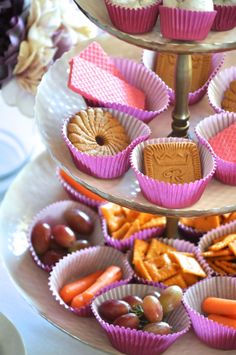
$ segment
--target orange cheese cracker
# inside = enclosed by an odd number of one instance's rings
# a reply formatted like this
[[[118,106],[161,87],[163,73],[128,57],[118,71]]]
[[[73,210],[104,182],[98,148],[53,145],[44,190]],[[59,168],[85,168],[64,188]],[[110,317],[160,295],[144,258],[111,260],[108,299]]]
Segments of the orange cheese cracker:
[[[130,224],[131,223],[127,222],[126,223],[122,225],[119,229],[114,232],[111,233],[112,237],[116,239],[123,239],[125,235],[128,231],[130,228]]]
[[[168,254],[165,253],[161,255],[152,259],[148,259],[149,262],[154,264],[155,265],[159,268],[160,268],[167,264],[171,264],[172,262],[168,255]]]
[[[183,276],[179,273],[175,275],[168,279],[163,282],[166,286],[169,286],[176,285],[182,288],[187,288],[188,285],[187,284]]]
[[[179,264],[180,267],[183,272],[193,274],[200,277],[204,277],[208,276],[206,274],[198,262],[195,258],[184,255],[180,252],[174,252],[172,251],[167,254],[171,257],[175,257],[174,258],[177,264]]]
[[[172,263],[164,266],[162,268],[158,269],[158,276],[157,281],[160,282],[164,281],[165,280],[178,273],[179,267],[177,264]]]
[[[188,273],[183,273],[185,272],[181,273],[182,277],[187,285],[188,286],[190,286],[194,284],[198,281],[198,277],[196,275]]]
[[[202,254],[201,255],[207,258],[219,256],[225,256],[232,255],[232,252],[228,249],[221,249],[223,250],[215,251],[211,251],[213,250],[202,252]]]
[[[209,250],[215,251],[219,251],[219,250],[223,249],[228,246],[228,244],[236,240],[236,234],[231,234],[227,236],[225,236],[225,238],[221,241],[220,241],[217,243],[215,243],[209,247]]]
[[[149,273],[145,265],[144,266],[144,262],[140,259],[137,259],[139,260],[136,260],[134,264],[135,270],[138,276],[147,280],[152,281],[152,278]]]
[[[234,242],[230,242],[228,246],[230,250],[234,255],[235,257],[236,255],[236,240],[232,241]]]
[[[153,238],[151,241],[149,248],[146,255],[146,259],[151,259],[156,257],[168,251],[175,250],[177,250],[176,249],[158,240]]]

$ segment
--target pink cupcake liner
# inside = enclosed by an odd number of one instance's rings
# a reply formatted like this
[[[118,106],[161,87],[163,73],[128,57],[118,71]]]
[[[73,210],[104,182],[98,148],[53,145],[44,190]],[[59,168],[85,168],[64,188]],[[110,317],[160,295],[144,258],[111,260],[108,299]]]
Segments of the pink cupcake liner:
[[[189,140],[181,138],[158,138],[156,139],[152,139],[142,143],[138,144],[132,152],[130,157],[131,167],[133,170],[139,183],[141,190],[146,199],[157,205],[169,208],[182,208],[190,206],[199,200],[205,189],[215,173],[216,167],[215,159],[209,147],[201,146],[200,144],[199,149],[201,161],[203,178],[190,183],[176,184],[167,183],[153,179],[142,173],[143,169],[142,152],[145,146],[158,143],[177,142],[175,143],[184,142],[189,142]]]
[[[145,7],[135,9],[133,8],[128,8],[128,3],[126,7],[117,5],[108,0],[105,0],[105,2],[109,16],[113,25],[121,31],[132,34],[139,34],[146,33],[152,30],[157,20],[159,12],[159,6],[161,2],[160,0],[153,4]]]
[[[214,10],[218,12],[217,13],[212,26],[212,30],[221,31],[226,31],[231,29],[235,27],[236,25],[236,6],[234,5],[230,6],[230,5],[223,6],[225,5],[214,5]]]
[[[224,93],[229,87],[231,82],[236,79],[236,67],[232,66],[221,71],[212,79],[208,87],[207,92],[209,102],[212,107],[216,113],[221,113],[226,112],[221,106],[222,98],[223,100]]]
[[[78,208],[82,211],[86,213],[91,219],[94,225],[94,229],[92,233],[88,237],[92,245],[104,245],[104,239],[102,235],[101,221],[97,213],[90,208],[80,203],[68,200],[60,201],[54,203],[47,206],[38,213],[33,219],[30,225],[28,230],[27,237],[29,245],[29,249],[35,263],[38,266],[47,272],[49,272],[52,270],[52,266],[47,265],[42,262],[39,257],[36,253],[32,244],[31,239],[31,235],[34,227],[37,223],[42,221],[48,224],[53,227],[57,224],[66,224],[66,222],[63,215],[67,209],[74,208]]]
[[[201,87],[197,90],[188,94],[188,104],[190,105],[194,104],[200,100],[205,94],[207,90],[208,86],[210,82],[215,76],[218,72],[223,64],[224,63],[225,55],[224,53],[215,53],[213,54],[212,55],[212,66],[210,74],[208,79],[202,87]],[[145,66],[149,69],[155,72],[156,62],[158,58],[158,53],[148,50],[144,50],[142,56],[142,61]],[[169,92],[170,100],[170,104],[175,104],[175,91],[169,87],[167,85]]]
[[[146,139],[150,136],[151,132],[150,128],[144,123],[127,114],[118,111],[113,109],[102,109],[106,112],[110,112],[113,116],[117,118],[127,133],[129,137],[131,142],[127,148],[115,155],[111,156],[95,156],[79,151],[70,141],[67,137],[67,126],[70,120],[70,117],[65,120],[63,124],[62,131],[62,135],[65,142],[78,169],[90,175],[100,178],[107,179],[111,179],[116,178],[124,174],[128,170],[130,165],[129,160],[129,156],[133,148],[139,143]]]
[[[102,202],[92,199],[86,196],[79,192],[75,189],[61,177],[59,168],[57,168],[56,173],[58,179],[64,189],[73,200],[80,202],[96,210]]]
[[[232,221],[232,222],[226,224],[214,229],[203,235],[198,244],[198,251],[201,256],[201,253],[207,251],[208,247],[212,244],[215,239],[222,236],[236,233],[236,221]],[[219,274],[208,265],[209,268],[211,272],[217,275],[219,275]],[[205,261],[207,264],[207,258],[202,257]],[[236,273],[232,275],[236,275]]]
[[[136,295],[143,298],[147,293],[161,290],[161,288],[144,285],[129,284],[127,285],[119,286],[96,297],[92,304],[92,310],[97,320],[106,333],[112,345],[119,351],[123,353],[133,355],[156,354],[160,354],[173,344],[177,339],[187,332],[190,328],[190,321],[183,305],[180,305],[176,310],[172,312],[166,317],[166,321],[172,326],[175,332],[168,335],[157,335],[141,330],[136,330],[118,326],[115,326],[104,321],[100,316],[98,310],[99,306],[106,300],[113,299],[120,299],[128,295]]]
[[[49,277],[49,287],[52,294],[56,300],[62,306],[66,309],[71,311],[79,316],[83,316],[85,317],[92,316],[91,307],[92,300],[90,304],[81,308],[80,310],[71,307],[63,301],[59,294],[59,290],[67,283],[90,274],[98,270],[102,270],[111,265],[115,265],[120,267],[122,271],[122,279],[104,288],[97,293],[96,296],[101,294],[101,293],[118,285],[122,285],[127,283],[132,279],[133,271],[129,264],[125,255],[111,247],[103,246],[98,246],[75,252],[61,259],[53,268]]]
[[[165,227],[161,228],[162,227],[156,228],[148,228],[135,233],[125,240],[117,240],[111,236],[109,234],[108,230],[107,223],[101,211],[102,210],[99,210],[100,218],[101,216],[103,234],[105,239],[106,244],[112,247],[121,251],[125,251],[128,249],[132,248],[134,243],[135,239],[145,240],[154,237],[158,237],[162,235],[165,229]]]
[[[236,279],[229,277],[219,277],[219,276],[203,280],[200,282],[192,286],[185,292],[183,300],[184,303],[191,319],[194,331],[201,341],[205,343],[209,346],[215,348],[227,350],[232,350],[236,349],[236,329],[222,325],[205,317],[201,309],[201,305],[204,299],[208,297],[215,297],[235,299],[236,289]]]
[[[199,263],[207,275],[207,277],[211,277],[212,273],[211,269],[207,263],[201,255],[198,249],[195,245],[190,242],[183,240],[176,239],[160,238],[156,238],[160,241],[164,243],[177,249],[177,251],[184,252],[192,253],[195,255],[196,259]],[[140,277],[134,272],[134,279],[143,284],[161,287],[166,287],[165,283],[160,282],[150,281]],[[132,253],[128,252],[127,254],[127,258],[128,258],[131,264],[132,264]]]
[[[136,87],[140,90],[143,91],[146,96],[146,109],[144,110],[126,105],[114,102],[101,102],[97,101],[87,100],[87,103],[93,107],[98,106],[110,108],[123,112],[135,117],[140,120],[146,123],[150,122],[153,118],[159,115],[163,112],[166,111],[169,105],[169,96],[168,89],[166,85],[162,80],[149,70],[141,64],[128,59],[120,58],[112,58],[113,63],[128,83]]]
[[[178,225],[178,229],[182,237],[186,240],[196,245],[199,241],[199,240],[202,236],[204,232],[202,232],[193,228],[187,226],[182,223],[179,222]]]
[[[216,11],[195,11],[159,6],[160,18],[160,30],[164,38],[179,40],[188,40],[192,41],[196,40],[202,40],[207,37],[213,23],[214,19],[216,15]]]
[[[226,161],[222,159],[217,155],[213,151],[209,143],[209,139],[214,136],[219,132],[228,127],[232,124],[236,122],[236,113],[225,112],[225,113],[218,114],[210,116],[202,120],[195,128],[195,132],[200,143],[212,150],[212,151],[215,156],[217,165],[216,170],[215,177],[222,182],[226,184],[232,185],[236,185],[236,163]]]

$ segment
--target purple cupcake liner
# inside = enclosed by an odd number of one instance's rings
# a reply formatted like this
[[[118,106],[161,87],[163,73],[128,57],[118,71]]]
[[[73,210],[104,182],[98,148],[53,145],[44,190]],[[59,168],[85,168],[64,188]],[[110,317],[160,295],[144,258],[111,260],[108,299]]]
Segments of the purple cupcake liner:
[[[194,254],[196,259],[199,263],[206,274],[208,278],[209,277],[213,274],[212,273],[211,269],[207,263],[201,255],[198,249],[195,245],[190,242],[184,240],[174,239],[162,238],[158,238],[158,240],[164,243],[177,249],[177,251],[184,252],[192,253]],[[160,282],[150,281],[140,277],[134,272],[134,279],[136,280],[140,283],[148,285],[162,287],[166,287],[165,283]],[[128,251],[127,256],[128,259],[132,265],[132,253]]]
[[[99,208],[99,214],[101,218],[103,234],[105,239],[106,244],[117,249],[121,251],[125,251],[128,249],[132,248],[134,243],[135,239],[145,240],[154,237],[158,237],[162,235],[165,229],[165,227],[161,228],[162,227],[152,228],[148,228],[135,233],[125,240],[118,240],[109,235],[106,219],[104,218],[101,210]]]
[[[157,20],[159,12],[159,6],[162,1],[158,0],[154,4],[140,8],[128,8],[128,3],[126,7],[117,5],[108,0],[105,0],[105,2],[109,16],[113,25],[121,31],[132,34],[139,34],[146,33],[152,30]]]
[[[209,148],[213,153],[215,157],[217,165],[216,170],[215,177],[222,182],[226,184],[232,185],[236,185],[236,163],[226,161],[222,159],[217,155],[214,152],[208,141],[212,137],[224,129],[228,127],[236,122],[236,113],[224,112],[226,113],[217,114],[207,117],[200,122],[195,128],[195,132],[200,143],[201,144]]]
[[[86,196],[79,192],[75,189],[61,177],[60,172],[60,168],[57,168],[56,171],[56,175],[58,179],[62,186],[71,198],[72,199],[76,201],[80,202],[96,210],[103,202],[100,202],[96,200],[90,198]]]
[[[226,112],[221,106],[222,98],[223,100],[224,93],[229,87],[231,82],[236,79],[236,67],[232,66],[221,71],[212,79],[208,87],[207,92],[209,102],[212,107],[216,113],[221,113]]]
[[[203,252],[207,251],[208,247],[212,244],[215,239],[222,236],[236,233],[236,221],[232,221],[232,222],[226,224],[214,229],[203,235],[198,244],[198,252],[201,256],[202,252]],[[217,275],[221,275],[213,269],[208,265],[209,270],[210,268],[211,273]],[[204,258],[202,255],[202,257],[206,263],[208,258]],[[235,277],[236,273],[235,271],[235,274],[230,275],[234,275]]]
[[[59,290],[63,287],[66,282],[70,282],[76,279],[90,274],[98,270],[102,270],[111,265],[115,265],[120,267],[122,271],[122,279],[100,290],[96,295],[97,296],[106,291],[116,286],[126,284],[132,279],[133,271],[129,264],[125,255],[111,247],[103,246],[99,246],[97,247],[92,247],[84,250],[78,251],[66,256],[55,265],[52,270],[49,277],[49,287],[52,294],[56,300],[62,306],[66,309],[71,311],[79,316],[86,317],[92,316],[91,307],[92,299],[89,305],[85,306],[80,309],[76,309],[70,306],[63,301],[59,294]]]
[[[155,139],[151,139],[137,145],[130,155],[131,167],[133,170],[139,183],[141,190],[146,199],[157,205],[169,208],[182,208],[190,206],[199,200],[205,189],[215,173],[216,167],[215,159],[209,147],[200,145],[199,150],[201,162],[203,178],[190,183],[178,184],[165,183],[149,177],[142,173],[143,169],[142,152],[145,146],[152,144],[174,142],[178,143],[185,142],[191,142],[190,140],[179,138],[159,138]]]
[[[111,179],[116,178],[124,174],[129,168],[130,164],[129,160],[129,156],[134,147],[139,143],[146,139],[150,136],[151,132],[150,128],[144,123],[127,114],[118,111],[113,109],[109,109],[103,108],[103,111],[110,112],[113,116],[117,118],[121,125],[123,126],[129,137],[131,142],[127,148],[115,155],[111,156],[95,156],[79,151],[70,141],[67,137],[67,126],[71,118],[70,117],[65,120],[63,124],[62,131],[62,135],[65,142],[78,169],[90,175],[100,178],[107,179]]]
[[[180,222],[178,224],[178,229],[182,237],[186,240],[196,245],[199,241],[199,240],[202,236],[204,232],[202,232],[193,228],[187,226]]]
[[[145,331],[126,328],[125,327],[115,326],[104,321],[99,315],[98,308],[105,300],[113,299],[120,299],[128,295],[136,295],[143,298],[147,293],[155,291],[161,291],[161,288],[144,285],[128,284],[129,285],[119,286],[107,292],[102,294],[93,301],[92,306],[92,310],[97,320],[106,333],[112,345],[119,351],[123,353],[132,355],[134,354],[138,355],[151,354],[159,354],[163,352],[179,338],[189,330],[191,324],[186,311],[183,305],[181,305],[167,316],[166,320],[173,328],[175,332],[168,335],[157,335]]]
[[[236,349],[236,329],[222,325],[205,317],[201,309],[201,305],[204,299],[208,297],[215,297],[235,299],[236,289],[236,279],[229,277],[222,277],[216,276],[202,281],[190,287],[184,294],[183,301],[190,316],[195,334],[199,337],[201,341],[205,343],[209,346],[215,348],[227,350],[232,350]]]
[[[195,11],[159,6],[160,18],[160,30],[164,38],[179,40],[188,40],[192,41],[197,40],[202,40],[206,38],[212,26],[214,19],[216,15],[216,11]]]
[[[45,264],[41,261],[39,257],[36,253],[32,244],[31,239],[31,235],[34,227],[37,223],[42,221],[48,224],[53,227],[57,224],[67,224],[63,216],[65,211],[70,208],[76,207],[87,214],[91,219],[94,225],[94,230],[89,236],[89,240],[95,245],[104,245],[104,239],[102,235],[101,221],[97,213],[90,208],[80,203],[68,200],[60,201],[54,203],[47,206],[38,213],[33,219],[29,227],[27,234],[27,238],[29,245],[29,250],[35,263],[38,266],[47,272],[51,271],[53,267]]]
[[[190,105],[194,104],[200,100],[205,94],[207,90],[209,84],[218,72],[223,64],[224,63],[225,55],[224,53],[215,53],[213,54],[212,55],[212,66],[210,74],[208,79],[202,87],[201,87],[197,90],[188,94],[188,104]],[[149,69],[155,72],[156,60],[158,60],[158,53],[148,50],[144,50],[142,56],[142,61],[145,66]],[[170,100],[170,104],[175,104],[175,92],[174,90],[167,86],[169,91]]]
[[[231,29],[235,27],[236,25],[236,6],[234,5],[225,5],[227,6],[221,5],[215,5],[214,3],[214,10],[218,12],[217,13],[212,26],[212,30],[219,31],[226,31]]]

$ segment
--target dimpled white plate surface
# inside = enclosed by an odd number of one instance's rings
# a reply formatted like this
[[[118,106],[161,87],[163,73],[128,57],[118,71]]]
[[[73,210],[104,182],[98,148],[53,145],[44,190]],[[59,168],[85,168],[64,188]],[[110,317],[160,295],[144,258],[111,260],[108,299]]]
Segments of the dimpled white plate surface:
[[[110,344],[104,332],[93,318],[80,318],[61,307],[53,298],[48,288],[47,274],[35,265],[27,249],[26,231],[33,216],[44,207],[49,204],[62,199],[67,199],[68,197],[57,180],[55,173],[56,166],[47,153],[42,153],[38,158],[26,166],[9,189],[1,206],[0,211],[0,246],[2,259],[8,272],[16,287],[30,305],[43,317],[60,329],[77,339],[108,354],[119,354]],[[212,349],[201,343],[195,335],[190,331],[169,348],[165,353],[167,355],[183,355],[187,354],[196,355],[202,354],[213,355],[222,355],[226,353],[220,350]],[[227,355],[233,355],[236,351],[227,351]],[[91,348],[91,355],[94,353],[94,349]],[[17,352],[15,355],[22,355]]]

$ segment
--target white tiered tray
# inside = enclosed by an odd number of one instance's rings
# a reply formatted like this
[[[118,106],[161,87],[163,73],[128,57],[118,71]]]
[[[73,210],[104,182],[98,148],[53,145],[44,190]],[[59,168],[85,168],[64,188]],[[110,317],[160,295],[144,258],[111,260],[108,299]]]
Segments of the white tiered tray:
[[[79,52],[83,48],[89,44],[86,41],[72,52],[64,56],[54,64],[44,77],[39,87],[36,102],[36,118],[43,140],[52,156],[57,163],[61,167],[76,180],[86,187],[108,200],[130,208],[147,212],[172,216],[189,216],[208,215],[226,213],[236,210],[236,186],[225,185],[214,179],[210,183],[199,201],[191,207],[184,209],[176,209],[170,210],[153,204],[147,201],[143,196],[133,173],[131,169],[124,175],[120,178],[111,180],[104,180],[95,178],[80,171],[76,168],[61,135],[61,128],[63,119],[78,111],[84,105],[81,97],[67,88],[69,68],[68,62],[70,57]],[[109,54],[134,58],[140,60],[142,51],[138,48],[127,44],[110,36],[106,36],[102,39],[97,39]],[[152,131],[152,137],[160,137],[167,136],[171,130],[171,108],[156,118],[149,124]],[[206,96],[201,102],[191,107],[190,132],[192,132],[198,121],[205,117],[214,113],[209,104]],[[228,58],[226,65],[228,66],[233,63],[233,55]]]
[[[225,31],[221,32],[211,31],[208,35],[206,39],[200,42],[191,41],[187,42],[185,41],[173,41],[163,38],[160,32],[159,19],[151,32],[140,35],[131,35],[120,31],[113,26],[107,12],[104,0],[75,0],[75,1],[82,12],[95,24],[109,33],[123,40],[135,45],[148,49],[165,52],[182,53],[194,53],[217,52],[235,49],[236,47],[236,28],[229,31]]]
[[[0,210],[0,240],[1,256],[7,270],[16,287],[30,305],[44,318],[55,326],[78,340],[91,346],[91,355],[97,354],[94,348],[101,350],[105,354],[119,354],[110,344],[104,332],[94,318],[81,318],[61,307],[53,298],[48,288],[48,274],[35,265],[29,252],[26,236],[26,232],[32,217],[44,207],[56,201],[68,198],[56,178],[55,170],[56,166],[47,153],[43,153],[35,160],[25,167],[8,191],[2,204]],[[201,343],[192,331],[190,331],[169,348],[165,353],[167,355],[185,355],[189,354],[191,348],[191,355],[205,354],[212,355],[222,355],[226,353],[220,350],[212,349]],[[233,355],[236,351],[227,351],[227,355]]]

